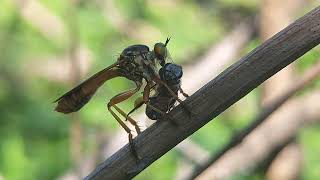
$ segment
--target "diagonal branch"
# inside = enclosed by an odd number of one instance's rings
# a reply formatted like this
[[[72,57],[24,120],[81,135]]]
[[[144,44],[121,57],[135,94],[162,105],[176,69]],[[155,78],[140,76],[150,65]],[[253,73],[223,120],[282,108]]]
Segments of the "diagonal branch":
[[[116,153],[101,164],[88,176],[84,179],[129,179],[135,176],[148,166],[167,152],[180,142],[196,131],[248,93],[277,72],[320,43],[320,6],[319,6],[262,44],[247,55],[231,66],[214,79],[207,84],[186,100],[185,102],[192,110],[195,115],[190,117],[180,105],[170,112],[170,116],[180,125],[174,126],[168,122],[158,122],[154,124],[134,139],[134,142],[141,160],[137,162],[131,153],[128,145],[125,146]]]

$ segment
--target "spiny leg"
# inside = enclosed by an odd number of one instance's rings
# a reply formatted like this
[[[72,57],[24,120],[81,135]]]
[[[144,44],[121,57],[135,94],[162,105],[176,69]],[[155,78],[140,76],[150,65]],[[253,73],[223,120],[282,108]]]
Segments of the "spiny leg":
[[[129,127],[126,125],[125,124],[112,110],[111,107],[108,107],[108,109],[113,116],[118,122],[125,130],[128,134],[129,142],[130,149],[132,153],[136,159],[139,159],[138,155],[134,147],[133,138],[133,136]]]
[[[140,159],[139,158],[136,151],[134,147],[132,133],[131,135],[131,131],[119,117],[115,114],[111,108],[112,107],[117,104],[123,101],[124,101],[129,98],[134,94],[139,91],[140,88],[142,84],[140,82],[136,82],[136,86],[138,86],[134,89],[129,90],[119,94],[113,97],[107,105],[108,109],[114,117],[126,131],[129,135],[129,142],[130,148],[134,156],[138,159]]]
[[[150,86],[151,83],[147,83],[146,87],[145,87],[143,92],[143,96],[135,100],[135,104],[133,109],[127,114],[127,117],[129,117],[129,115],[139,108],[144,104],[145,104],[150,108],[160,114],[164,117],[168,119],[175,124],[173,119],[165,112],[164,112],[153,106],[149,103],[149,98],[151,89],[156,85]]]
[[[144,104],[145,104],[153,110],[161,114],[162,115],[167,117],[167,113],[166,113],[151,105],[150,105],[149,101],[150,93],[151,89],[155,86],[153,85],[154,86],[149,85],[152,83],[147,82],[147,84],[144,89],[143,94],[143,96],[138,98],[139,99],[136,99],[134,108],[126,115],[128,116],[143,105]],[[173,119],[169,117],[168,117],[168,119]]]
[[[136,124],[138,123],[129,116],[122,110],[118,107],[119,106],[114,105],[113,106],[122,116],[126,118],[127,121],[128,119],[130,123],[135,126],[135,128],[138,134],[142,133],[141,132],[141,131],[138,125]]]
[[[139,108],[144,104],[143,97],[140,97],[136,99],[134,104],[134,108],[126,115],[128,116],[133,113],[133,112]]]

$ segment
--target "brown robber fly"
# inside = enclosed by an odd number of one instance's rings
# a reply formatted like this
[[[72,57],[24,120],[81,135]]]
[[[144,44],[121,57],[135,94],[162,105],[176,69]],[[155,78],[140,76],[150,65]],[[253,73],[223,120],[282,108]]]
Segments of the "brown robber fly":
[[[120,118],[115,112],[116,111],[130,122],[135,128],[138,134],[141,132],[136,122],[117,106],[117,104],[126,100],[139,91],[142,86],[144,80],[147,82],[144,88],[142,102],[146,104],[150,108],[159,113],[164,114],[166,113],[155,107],[149,103],[150,92],[155,85],[160,85],[166,88],[173,98],[177,101],[182,104],[182,100],[178,98],[177,93],[171,90],[169,86],[159,77],[157,65],[164,66],[169,57],[169,53],[167,49],[167,45],[170,40],[168,37],[165,43],[155,43],[153,50],[150,51],[148,46],[144,45],[132,45],[124,49],[115,63],[105,68],[66,93],[53,102],[58,103],[55,109],[57,111],[65,114],[75,112],[82,108],[91,98],[95,93],[99,87],[103,85],[106,81],[116,77],[125,77],[125,78],[135,82],[136,88],[128,90],[118,94],[111,99],[107,105],[108,110],[129,135],[129,141],[131,149],[136,156],[136,153],[133,147],[133,139],[131,131],[129,128]],[[135,108],[140,104],[135,104]]]

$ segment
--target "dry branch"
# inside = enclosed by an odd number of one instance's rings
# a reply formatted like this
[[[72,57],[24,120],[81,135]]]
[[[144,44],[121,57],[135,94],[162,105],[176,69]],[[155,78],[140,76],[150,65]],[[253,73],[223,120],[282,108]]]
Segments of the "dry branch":
[[[180,125],[174,126],[168,122],[158,122],[154,124],[134,139],[134,142],[141,160],[138,163],[131,153],[128,145],[125,146],[112,156],[100,165],[88,176],[84,179],[129,179],[135,176],[152,163],[175,146],[207,123],[271,76],[295,60],[320,43],[320,6],[313,10],[283,30],[255,49],[236,63],[231,66],[214,79],[207,84],[186,100],[185,102],[192,110],[195,115],[190,117],[180,105],[170,112],[170,116]]]

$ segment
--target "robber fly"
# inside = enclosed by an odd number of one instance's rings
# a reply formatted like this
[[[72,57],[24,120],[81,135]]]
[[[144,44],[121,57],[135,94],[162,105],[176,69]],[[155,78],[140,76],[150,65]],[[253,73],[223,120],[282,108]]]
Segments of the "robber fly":
[[[60,97],[54,102],[58,103],[55,109],[57,111],[65,114],[78,111],[80,109],[88,102],[95,93],[99,87],[103,85],[106,81],[116,77],[124,77],[134,82],[135,82],[136,88],[128,90],[117,95],[110,99],[109,103],[107,105],[108,110],[129,135],[129,141],[132,152],[134,151],[131,131],[129,128],[120,118],[115,112],[116,111],[122,116],[129,120],[129,122],[135,126],[137,133],[141,132],[136,122],[117,106],[117,104],[126,100],[139,91],[142,86],[143,79],[147,82],[144,88],[143,95],[143,102],[152,108],[159,112],[162,112],[148,103],[151,89],[156,84],[160,84],[168,89],[173,98],[182,103],[183,103],[178,97],[175,92],[172,91],[167,84],[160,79],[158,74],[157,65],[164,66],[169,55],[167,48],[167,45],[170,39],[168,37],[165,43],[155,43],[153,50],[150,51],[148,46],[144,45],[132,45],[124,49],[115,63],[95,74],[71,90]]]

